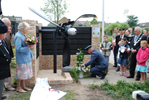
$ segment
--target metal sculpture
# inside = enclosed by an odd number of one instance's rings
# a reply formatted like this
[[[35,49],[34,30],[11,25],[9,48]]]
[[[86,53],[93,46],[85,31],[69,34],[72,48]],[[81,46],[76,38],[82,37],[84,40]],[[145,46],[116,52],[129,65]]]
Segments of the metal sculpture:
[[[49,22],[57,27],[57,31],[59,35],[62,35],[65,41],[64,43],[63,54],[63,68],[64,68],[68,67],[68,70],[66,71],[70,71],[69,66],[70,64],[70,47],[69,40],[70,42],[69,37],[69,35],[74,35],[78,32],[77,31],[74,27],[73,29],[73,26],[78,19],[81,18],[87,18],[92,17],[96,18],[97,16],[94,14],[85,14],[79,17],[74,21],[70,21],[67,23],[63,23],[63,25],[61,26],[51,21],[44,16],[39,13],[33,9],[29,7],[29,9],[37,15]]]

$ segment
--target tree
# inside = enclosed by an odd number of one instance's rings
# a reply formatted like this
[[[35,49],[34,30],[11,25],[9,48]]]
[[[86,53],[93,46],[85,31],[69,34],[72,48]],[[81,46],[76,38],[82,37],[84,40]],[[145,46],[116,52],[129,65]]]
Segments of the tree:
[[[125,28],[125,30],[129,28],[129,25],[126,23],[119,23],[115,22],[117,23],[112,23],[106,27],[105,28],[106,33],[110,33],[109,32],[112,34],[114,30],[115,27],[121,28]]]
[[[129,24],[125,23],[120,23],[119,28],[124,28],[126,30],[130,27]]]
[[[65,0],[48,0],[45,2],[45,6],[43,8],[39,8],[41,9],[41,12],[42,10],[49,19],[50,17],[50,20],[54,21],[58,24],[59,19],[63,17],[61,16],[64,15],[67,11],[67,4]]]
[[[90,26],[90,24],[88,20],[86,21],[84,26]]]
[[[128,18],[127,22],[132,29],[133,27],[133,29],[137,26],[139,26],[138,21],[139,21],[137,16],[131,15],[126,17]]]
[[[112,34],[115,27],[118,27],[119,29],[119,23],[113,23],[109,24],[106,28],[105,26],[105,32],[108,33],[110,32]]]
[[[97,25],[98,23],[97,19],[95,17],[90,23],[90,25]]]

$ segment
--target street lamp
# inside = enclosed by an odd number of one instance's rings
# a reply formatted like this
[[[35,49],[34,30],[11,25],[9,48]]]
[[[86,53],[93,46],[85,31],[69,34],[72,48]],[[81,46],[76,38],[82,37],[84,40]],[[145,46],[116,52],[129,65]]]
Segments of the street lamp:
[[[102,11],[102,44],[103,42],[104,30],[104,0],[103,1],[103,3],[102,8],[103,6]]]

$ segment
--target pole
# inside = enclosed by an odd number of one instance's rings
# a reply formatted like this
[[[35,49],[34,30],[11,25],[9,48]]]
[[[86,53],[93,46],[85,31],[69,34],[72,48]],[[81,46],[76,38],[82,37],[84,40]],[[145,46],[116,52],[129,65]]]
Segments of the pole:
[[[55,39],[57,39],[56,35],[57,35],[54,31],[53,34],[53,42],[54,50],[53,48],[54,52],[54,60],[53,58],[54,62],[54,71],[53,69],[54,73],[57,73],[57,40]],[[56,30],[56,32],[57,32],[57,31]]]
[[[102,44],[103,42],[104,30],[104,0],[103,0],[103,4],[102,7],[103,5],[102,14]]]

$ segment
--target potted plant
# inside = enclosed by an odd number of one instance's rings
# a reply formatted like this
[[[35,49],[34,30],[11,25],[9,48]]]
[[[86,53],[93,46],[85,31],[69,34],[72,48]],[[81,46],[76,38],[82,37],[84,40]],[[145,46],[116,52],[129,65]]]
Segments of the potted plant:
[[[75,61],[77,66],[75,67],[78,69],[79,73],[79,78],[83,78],[83,72],[84,72],[82,67],[79,65],[83,64],[84,55],[85,55],[84,51],[80,49],[78,49],[79,51],[80,52],[76,53],[76,61]]]

